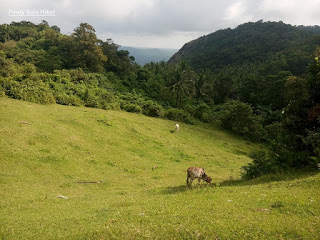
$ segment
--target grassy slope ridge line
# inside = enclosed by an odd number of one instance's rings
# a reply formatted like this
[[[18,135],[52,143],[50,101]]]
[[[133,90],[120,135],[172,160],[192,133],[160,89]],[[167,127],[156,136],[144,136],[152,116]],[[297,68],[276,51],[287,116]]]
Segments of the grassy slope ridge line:
[[[319,174],[283,176],[281,181],[271,181],[273,178],[256,179],[252,181],[239,181],[239,168],[250,161],[246,154],[259,147],[236,137],[204,125],[192,126],[181,124],[180,133],[171,133],[175,122],[122,112],[56,105],[46,106],[0,97],[0,239],[135,239],[139,238],[166,239],[302,239],[316,239],[320,237],[320,229]],[[212,178],[214,183],[211,187],[199,186],[189,188],[185,187],[186,169],[190,166],[203,166]],[[98,184],[79,184],[78,181],[103,181]],[[69,199],[57,198],[61,194]]]

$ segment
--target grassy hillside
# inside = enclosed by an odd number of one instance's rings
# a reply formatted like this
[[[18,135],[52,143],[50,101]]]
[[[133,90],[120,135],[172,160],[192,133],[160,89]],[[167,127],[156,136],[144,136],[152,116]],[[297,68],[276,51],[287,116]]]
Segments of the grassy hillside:
[[[318,239],[320,235],[320,174],[294,174],[290,176],[269,176],[251,181],[239,181],[239,168],[250,160],[246,155],[257,146],[219,130],[213,130],[206,125],[192,126],[181,124],[181,133],[172,133],[175,122],[122,112],[56,105],[40,105],[0,97],[0,239],[205,239]],[[203,166],[213,179],[214,185],[189,188],[185,186],[186,170],[190,166]],[[85,184],[78,181],[103,181],[98,184]],[[69,199],[58,198],[59,194]]]

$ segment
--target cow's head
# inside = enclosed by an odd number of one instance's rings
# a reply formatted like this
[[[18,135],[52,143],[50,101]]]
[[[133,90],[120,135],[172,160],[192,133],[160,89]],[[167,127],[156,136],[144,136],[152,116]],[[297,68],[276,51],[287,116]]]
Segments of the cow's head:
[[[212,180],[212,178],[208,176],[207,177],[205,181],[210,185]]]
[[[202,180],[206,181],[210,186],[212,179],[213,178],[209,177],[206,173],[203,173],[202,178],[201,176]]]
[[[201,177],[202,180],[206,181],[208,177],[205,172],[204,172],[202,176]]]

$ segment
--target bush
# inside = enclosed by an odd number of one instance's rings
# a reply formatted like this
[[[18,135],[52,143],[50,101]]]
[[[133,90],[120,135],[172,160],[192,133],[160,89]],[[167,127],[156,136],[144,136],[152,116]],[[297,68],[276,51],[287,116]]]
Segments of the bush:
[[[36,103],[45,104],[52,104],[56,101],[54,96],[49,86],[34,75],[31,78],[14,80],[11,78],[0,78],[0,85],[6,95],[12,98]]]
[[[190,104],[186,104],[183,109],[188,112],[191,116],[194,116],[196,111],[196,107],[194,105]]]
[[[242,173],[242,177],[246,179],[250,179],[269,173],[275,173],[280,170],[279,166],[277,162],[276,158],[272,157],[270,153],[267,153],[263,151],[257,151],[250,154],[251,159],[252,157],[252,162],[245,166],[244,165],[241,169],[245,172]]]
[[[148,100],[142,104],[143,114],[148,116],[155,117],[159,117],[161,115],[162,111],[162,107],[158,104],[157,103],[150,100]]]
[[[0,97],[4,97],[5,95],[5,90],[4,89],[1,85],[0,83]]]
[[[96,96],[92,91],[87,88],[84,94],[84,99],[83,99],[85,103],[85,106],[95,108],[99,108],[99,104]]]
[[[62,94],[58,94],[54,97],[56,98],[56,103],[63,105],[78,106],[83,106],[84,104],[84,102],[80,99],[77,97],[73,95]]]
[[[259,121],[258,117],[253,114],[253,110],[248,104],[241,102],[232,100],[226,103],[221,106],[218,113],[218,119],[220,120],[222,127],[233,132],[242,136],[245,136],[252,140],[261,140],[263,135],[264,135],[264,131],[262,125]]]
[[[190,114],[183,110],[174,108],[171,108],[165,111],[164,112],[164,117],[170,120],[173,120],[183,122],[189,124],[194,124],[194,120],[190,115]]]
[[[161,116],[162,112],[162,107],[157,103],[151,100],[147,100],[142,97],[141,94],[138,94],[134,92],[132,93],[128,93],[122,94],[119,96],[121,109],[122,109],[129,112],[143,113],[145,115],[153,117],[157,117]]]
[[[87,82],[89,78],[89,74],[84,72],[81,67],[76,69],[72,69],[68,70],[69,75],[70,73],[71,81],[74,83],[85,83]]]
[[[121,109],[126,111],[129,112],[138,113],[142,113],[142,108],[138,105],[131,103],[125,103],[127,104],[122,104],[121,107]]]
[[[195,110],[195,115],[194,113],[195,118],[199,119],[200,121],[205,122],[207,123],[212,122],[212,112],[210,108],[207,104],[203,103],[202,103],[198,105]]]
[[[119,109],[119,105],[116,98],[113,93],[103,89],[104,90],[100,90],[97,94],[98,94],[98,99],[97,99],[99,107],[99,108],[106,109]]]

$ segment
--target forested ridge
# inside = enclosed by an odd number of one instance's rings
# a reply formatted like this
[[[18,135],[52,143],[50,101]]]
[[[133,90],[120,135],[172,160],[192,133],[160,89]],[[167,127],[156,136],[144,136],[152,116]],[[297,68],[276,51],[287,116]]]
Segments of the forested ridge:
[[[165,118],[191,124],[200,121],[218,126],[251,140],[264,143],[270,150],[251,154],[254,162],[244,167],[244,177],[255,177],[264,173],[280,171],[295,168],[316,168],[320,160],[320,48],[319,27],[292,26],[281,22],[260,22],[243,24],[234,29],[221,30],[186,44],[169,62],[149,63],[142,67],[135,63],[133,58],[127,50],[119,50],[119,46],[110,39],[102,40],[97,38],[94,27],[86,23],[82,23],[69,35],[62,34],[57,26],[50,26],[45,20],[39,24],[23,21],[0,25],[0,95],[23,100],[45,104],[57,103],[66,105],[83,106],[106,109],[117,109],[144,114],[148,116]]]
[[[266,63],[271,66],[282,70],[287,70],[295,74],[301,74],[305,73],[306,67],[310,62],[310,58],[319,42],[320,26],[293,26],[280,22],[263,22],[262,20],[257,22],[251,22],[240,25],[234,29],[229,29],[219,30],[206,36],[204,36],[185,44],[169,61],[173,63],[181,61],[185,61],[195,69],[208,68],[213,71],[216,72],[228,66],[239,66],[249,63]]]

